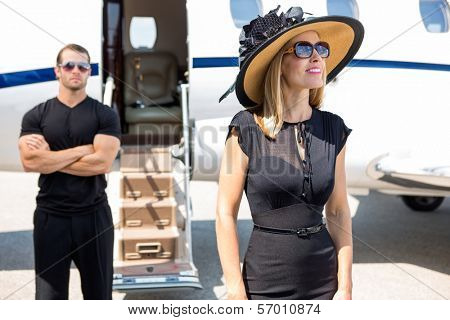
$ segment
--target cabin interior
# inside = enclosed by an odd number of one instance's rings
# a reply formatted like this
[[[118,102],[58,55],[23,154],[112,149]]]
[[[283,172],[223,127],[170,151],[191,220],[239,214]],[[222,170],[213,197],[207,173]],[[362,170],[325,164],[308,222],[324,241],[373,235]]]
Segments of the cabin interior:
[[[123,134],[120,161],[121,176],[120,180],[121,200],[119,222],[116,226],[116,235],[118,245],[116,249],[115,272],[119,279],[123,277],[140,277],[177,274],[196,275],[196,270],[190,258],[189,236],[186,225],[187,212],[186,205],[186,192],[183,181],[186,168],[183,168],[183,157],[175,157],[171,150],[182,141],[182,111],[179,85],[188,81],[187,23],[186,1],[178,0],[152,1],[128,0],[104,0],[103,27],[104,39],[103,50],[104,82],[109,77],[113,77],[115,86],[112,105],[120,116]]]
[[[181,83],[187,83],[187,73],[188,67],[186,2],[182,0],[165,0],[163,5],[158,1],[122,0],[104,0],[104,28],[103,60],[104,70],[103,78],[105,82],[108,76],[113,76],[115,80],[115,91],[113,99],[113,106],[120,115],[125,144],[135,143],[136,136],[141,136],[147,134],[147,139],[162,138],[162,136],[171,136],[170,143],[176,143],[180,140],[182,116],[178,86]]]

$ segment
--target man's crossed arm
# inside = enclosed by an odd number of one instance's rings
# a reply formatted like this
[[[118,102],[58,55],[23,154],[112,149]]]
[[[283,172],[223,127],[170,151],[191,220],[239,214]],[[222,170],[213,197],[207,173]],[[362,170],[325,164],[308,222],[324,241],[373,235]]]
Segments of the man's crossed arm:
[[[114,136],[101,134],[97,134],[94,138],[93,146],[94,152],[83,157],[67,166],[60,171],[74,175],[83,176],[89,176],[107,173],[110,172],[113,162],[116,157],[120,147],[120,140]]]
[[[58,171],[80,176],[90,176],[97,175],[109,172],[120,147],[120,140],[113,136],[101,134],[97,134],[94,138],[93,145],[85,145],[58,151],[51,151],[43,136],[38,134],[24,135],[19,140],[19,147],[22,164],[26,172],[38,172],[46,174]]]

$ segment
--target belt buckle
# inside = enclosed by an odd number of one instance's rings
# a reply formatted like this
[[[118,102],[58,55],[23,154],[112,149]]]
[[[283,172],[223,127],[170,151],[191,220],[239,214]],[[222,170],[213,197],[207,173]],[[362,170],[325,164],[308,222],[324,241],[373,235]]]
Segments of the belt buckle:
[[[298,237],[308,237],[308,235],[307,230],[303,228],[300,228],[296,230],[296,233]]]

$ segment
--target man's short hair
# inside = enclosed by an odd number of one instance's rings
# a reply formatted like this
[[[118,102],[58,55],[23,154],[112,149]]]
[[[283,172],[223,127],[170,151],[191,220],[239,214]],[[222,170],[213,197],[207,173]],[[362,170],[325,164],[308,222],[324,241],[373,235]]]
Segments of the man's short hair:
[[[87,50],[83,47],[79,45],[75,44],[68,44],[61,49],[58,54],[57,57],[56,61],[57,65],[61,63],[62,63],[61,58],[62,58],[62,54],[64,50],[69,49],[83,54],[87,55],[88,61],[89,64],[90,62],[90,56]]]

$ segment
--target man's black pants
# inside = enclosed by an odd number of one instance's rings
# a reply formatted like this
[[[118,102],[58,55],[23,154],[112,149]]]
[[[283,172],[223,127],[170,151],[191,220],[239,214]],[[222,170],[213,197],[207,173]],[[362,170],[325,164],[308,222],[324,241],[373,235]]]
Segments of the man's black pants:
[[[84,299],[112,299],[113,256],[114,232],[111,211],[107,201],[89,213],[72,216],[51,213],[41,208],[36,208],[34,215],[34,245],[36,280],[36,299],[68,299],[69,278],[71,261],[75,263],[80,273],[82,289]]]

